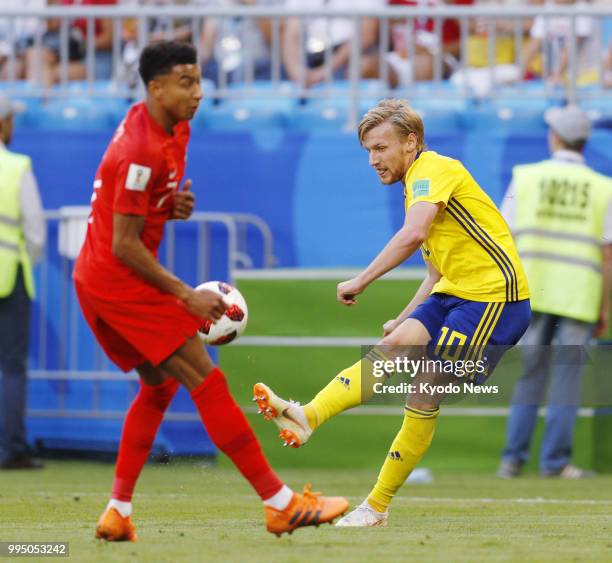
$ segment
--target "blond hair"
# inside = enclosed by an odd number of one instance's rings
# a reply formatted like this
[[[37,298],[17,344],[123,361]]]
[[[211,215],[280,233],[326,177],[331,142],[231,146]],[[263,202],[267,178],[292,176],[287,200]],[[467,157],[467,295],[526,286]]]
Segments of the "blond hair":
[[[420,116],[405,100],[395,99],[383,99],[374,107],[369,110],[363,117],[358,127],[358,135],[360,143],[363,143],[365,135],[371,130],[381,124],[387,122],[391,123],[395,128],[401,138],[404,139],[411,133],[415,134],[417,138],[417,150],[422,150],[425,148],[424,137],[424,125]]]

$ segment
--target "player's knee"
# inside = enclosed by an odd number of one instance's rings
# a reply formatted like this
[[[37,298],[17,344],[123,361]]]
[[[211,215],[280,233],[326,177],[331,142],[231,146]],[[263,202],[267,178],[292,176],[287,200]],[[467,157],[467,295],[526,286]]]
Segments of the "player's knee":
[[[174,397],[179,387],[179,382],[173,378],[169,378],[161,384],[152,386],[141,382],[141,386],[140,393],[146,397],[148,403],[160,410],[165,411]]]
[[[393,347],[401,346],[406,343],[404,343],[400,333],[397,331],[395,331],[390,334],[386,336],[379,342],[379,346]]]

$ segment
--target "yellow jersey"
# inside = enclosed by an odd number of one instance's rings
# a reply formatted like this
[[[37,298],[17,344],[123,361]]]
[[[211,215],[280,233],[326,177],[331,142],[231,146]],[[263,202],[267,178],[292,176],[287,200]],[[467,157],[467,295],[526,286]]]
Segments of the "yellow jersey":
[[[421,249],[425,259],[429,261],[443,277],[433,287],[432,293],[445,293],[467,300],[485,302],[514,302],[529,298],[528,284],[509,227],[493,202],[459,161],[440,155],[433,151],[427,151],[419,154],[405,175],[405,203],[406,211],[417,202],[424,201],[442,205],[433,222]]]

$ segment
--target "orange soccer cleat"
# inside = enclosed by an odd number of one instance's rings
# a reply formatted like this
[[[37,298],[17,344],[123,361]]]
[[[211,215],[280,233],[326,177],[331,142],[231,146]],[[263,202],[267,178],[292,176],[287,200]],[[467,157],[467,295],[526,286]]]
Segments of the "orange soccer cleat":
[[[279,436],[283,441],[283,446],[289,446],[296,448],[303,446],[309,439],[313,431],[310,427],[304,411],[304,407],[298,403],[291,400],[287,401],[278,396],[266,385],[262,383],[256,383],[253,389],[253,400],[258,404],[258,414],[262,414],[266,421],[272,420],[276,424],[280,431]]]
[[[96,538],[111,541],[137,541],[136,528],[131,521],[130,517],[123,517],[116,508],[109,508],[101,515],[96,527]]]
[[[268,531],[275,534],[279,537],[285,532],[291,534],[297,527],[312,526],[318,526],[323,523],[332,523],[335,518],[345,513],[349,505],[347,499],[340,497],[324,497],[317,493],[311,492],[311,485],[305,485],[303,494],[294,493],[289,505],[282,511],[265,505],[265,523]]]

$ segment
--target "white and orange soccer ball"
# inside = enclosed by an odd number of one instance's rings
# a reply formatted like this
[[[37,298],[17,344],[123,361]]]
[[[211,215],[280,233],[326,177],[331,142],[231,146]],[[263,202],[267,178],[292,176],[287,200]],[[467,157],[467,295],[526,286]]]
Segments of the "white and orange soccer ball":
[[[203,342],[208,345],[221,345],[230,343],[239,337],[244,331],[246,327],[248,319],[248,308],[245,300],[239,290],[226,282],[216,281],[210,281],[199,285],[195,290],[208,290],[220,294],[229,307],[218,321],[214,322],[206,320],[199,330],[199,335]]]

